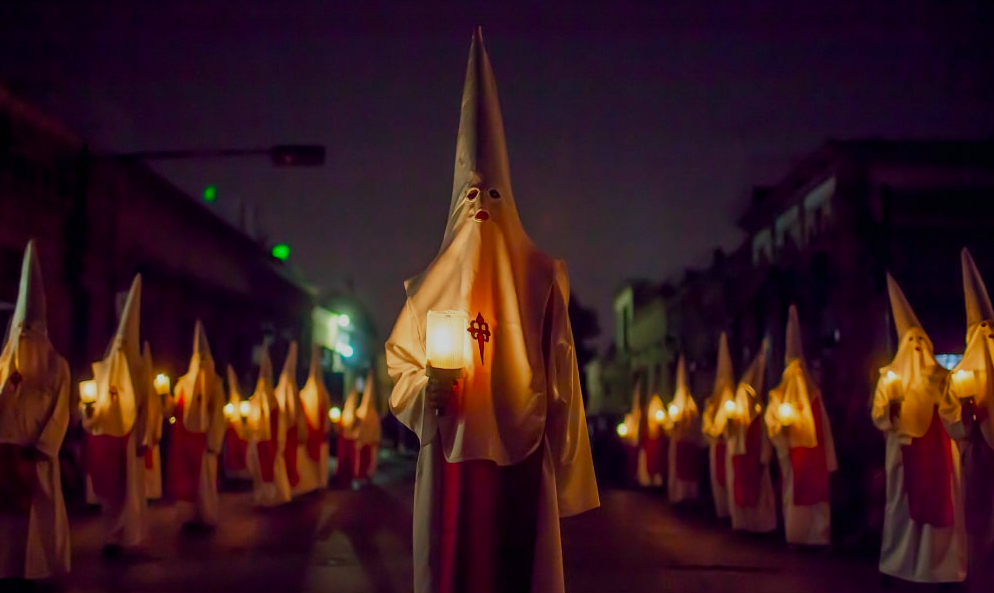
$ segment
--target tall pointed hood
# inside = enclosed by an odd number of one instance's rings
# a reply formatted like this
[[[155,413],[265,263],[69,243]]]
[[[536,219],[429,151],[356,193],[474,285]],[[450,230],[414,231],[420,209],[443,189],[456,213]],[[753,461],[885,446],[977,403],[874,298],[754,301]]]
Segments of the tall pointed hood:
[[[283,365],[275,392],[281,406],[286,413],[288,425],[293,425],[296,421],[300,412],[299,405],[299,392],[296,381],[296,376],[298,352],[298,347],[296,341],[292,341],[289,346],[288,352]]]
[[[315,343],[312,348],[308,380],[300,391],[300,397],[308,425],[313,429],[326,426],[328,419],[327,414],[331,406],[329,394],[324,383],[321,360],[321,347]]]
[[[798,312],[795,304],[791,304],[789,309],[785,340],[785,365],[789,365],[794,360],[798,360],[805,364],[802,335]]]
[[[195,325],[195,331],[193,351],[195,356],[198,356],[202,359],[208,359],[213,361],[213,358],[203,323],[200,319],[197,319]]]
[[[728,343],[727,333],[723,332],[719,336],[718,357],[716,365],[714,388],[713,393],[718,394],[725,388],[732,389],[735,383],[734,374]]]
[[[28,331],[32,333],[47,334],[47,318],[46,301],[40,266],[38,260],[34,240],[30,240],[26,247],[23,259],[21,271],[18,297],[11,323],[9,336],[13,337],[22,331]]]
[[[691,419],[698,416],[698,409],[691,393],[687,379],[685,356],[681,353],[679,357],[676,372],[676,388],[671,405],[672,409],[678,412],[680,419]]]
[[[120,315],[117,331],[108,349],[108,354],[115,349],[122,349],[129,363],[134,368],[138,363],[141,357],[139,333],[140,329],[141,275],[136,273],[132,283],[123,308]]]
[[[226,368],[226,373],[228,385],[229,397],[229,402],[237,404],[239,402],[243,399],[241,393],[237,375],[230,363]]]
[[[250,398],[251,404],[251,410],[249,418],[249,425],[252,432],[252,437],[257,441],[268,441],[273,437],[270,419],[274,410],[278,412],[279,405],[275,395],[273,383],[273,370],[267,344],[263,342],[260,349],[259,372],[254,391]]]
[[[369,445],[378,445],[381,437],[380,417],[377,410],[376,399],[376,386],[372,369],[370,369],[365,382],[361,402],[356,412],[356,416],[359,420],[357,439],[361,443]]]
[[[899,285],[891,275],[887,272],[887,283],[892,315],[899,340],[911,329],[915,327],[920,328],[922,327]]]
[[[260,356],[258,382],[264,382],[271,386],[273,383],[273,368],[268,347],[265,343],[263,343],[260,352]]]
[[[547,402],[538,396],[535,380],[542,371],[533,367],[550,355],[543,350],[543,334],[550,294],[569,294],[565,268],[536,248],[522,226],[511,185],[506,144],[496,83],[479,29],[471,41],[462,100],[449,213],[440,250],[425,271],[404,283],[412,322],[404,331],[419,337],[414,351],[420,365],[427,365],[423,352],[429,310],[466,312],[472,321],[467,329],[478,343],[479,356],[472,356],[464,370],[463,388],[475,397],[462,398],[438,433],[445,457],[450,462],[484,458],[502,465],[516,464],[532,453],[545,437]],[[554,282],[559,284],[559,293],[554,292]]]
[[[208,431],[213,413],[222,413],[222,410],[212,411],[211,405],[216,399],[224,400],[223,383],[216,370],[203,323],[199,319],[195,322],[193,348],[188,372],[177,380],[174,392],[178,399],[182,400],[182,413],[185,428],[193,432],[204,433]]]
[[[985,285],[970,253],[967,248],[962,248],[961,259],[964,294],[965,298],[968,341],[974,330],[984,321],[994,321],[994,310]]]
[[[53,456],[57,455],[58,445],[38,438],[45,426],[56,412],[56,404],[61,395],[59,389],[66,389],[70,380],[67,362],[54,351],[47,334],[45,296],[34,241],[28,243],[24,255],[18,296],[6,343],[0,353],[0,443],[39,447]]]

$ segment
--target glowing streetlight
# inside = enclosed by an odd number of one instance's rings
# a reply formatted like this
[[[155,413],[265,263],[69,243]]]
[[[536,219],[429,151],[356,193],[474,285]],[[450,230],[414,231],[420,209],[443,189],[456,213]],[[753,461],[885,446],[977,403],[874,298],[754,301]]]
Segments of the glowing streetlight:
[[[330,408],[328,413],[329,419],[332,423],[336,423],[336,424],[340,421],[342,413],[341,409],[336,406]]]

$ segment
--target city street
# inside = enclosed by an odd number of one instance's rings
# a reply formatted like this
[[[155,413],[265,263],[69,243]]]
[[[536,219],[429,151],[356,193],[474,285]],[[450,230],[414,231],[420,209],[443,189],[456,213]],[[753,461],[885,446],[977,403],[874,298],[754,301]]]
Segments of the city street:
[[[72,517],[73,573],[65,582],[65,590],[76,593],[106,591],[164,592],[185,591],[293,591],[405,593],[412,590],[411,535],[412,459],[387,457],[375,482],[356,489],[334,489],[297,500],[285,507],[266,511],[252,509],[249,492],[228,492],[222,495],[223,524],[213,533],[182,532],[168,503],[154,503],[151,508],[151,534],[142,551],[113,561],[102,557],[98,514],[75,512]],[[784,592],[874,591],[880,587],[873,559],[843,559],[820,553],[792,551],[778,541],[735,534],[702,511],[671,508],[659,493],[620,489],[602,490],[602,509],[563,522],[567,590],[573,593],[658,591],[663,592],[745,591]]]

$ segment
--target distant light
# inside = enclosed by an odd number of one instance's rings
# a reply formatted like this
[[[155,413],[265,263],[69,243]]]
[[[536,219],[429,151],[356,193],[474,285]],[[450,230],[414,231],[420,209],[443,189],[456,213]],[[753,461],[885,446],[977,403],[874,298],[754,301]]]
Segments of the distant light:
[[[336,345],[336,349],[343,357],[349,358],[353,356],[354,352],[353,347],[347,344],[341,343]]]
[[[280,243],[273,246],[271,253],[273,257],[277,259],[282,261],[286,261],[290,254],[290,247],[284,243]]]
[[[340,420],[342,411],[337,406],[329,409],[329,419],[331,422],[336,423]]]
[[[951,370],[957,366],[962,359],[962,354],[936,354],[935,357],[940,366],[948,370]]]
[[[343,328],[349,327],[351,321],[349,316],[346,314],[342,314],[338,316],[338,325]]]
[[[624,437],[628,435],[628,425],[623,422],[617,425],[616,429],[617,433],[620,437]]]
[[[203,198],[205,202],[211,203],[216,202],[217,198],[217,185],[209,185],[204,189],[203,194]]]

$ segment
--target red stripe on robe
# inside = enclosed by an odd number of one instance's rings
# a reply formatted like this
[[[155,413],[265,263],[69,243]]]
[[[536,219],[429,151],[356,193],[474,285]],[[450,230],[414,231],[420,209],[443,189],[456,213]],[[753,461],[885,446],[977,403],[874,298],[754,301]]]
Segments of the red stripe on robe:
[[[320,425],[316,428],[312,427],[308,421],[307,426],[307,439],[305,443],[305,447],[308,457],[315,462],[320,462],[320,457],[322,445],[326,442],[325,434]]]
[[[356,453],[356,441],[339,436],[336,449],[337,464],[336,473],[336,480],[345,483],[349,482],[355,478]]]
[[[937,406],[934,406],[930,427],[922,437],[913,439],[910,445],[901,445],[902,453],[905,489],[908,496],[910,517],[913,521],[938,527],[948,527],[953,525],[953,505],[951,488],[952,474],[951,441],[942,425]]]
[[[247,441],[240,438],[237,432],[233,427],[229,425],[226,430],[224,448],[224,466],[227,471],[244,471],[247,466],[246,460],[247,450]]]
[[[300,481],[300,477],[297,466],[297,452],[299,439],[296,425],[287,431],[284,453],[284,457],[288,480],[291,487],[296,487]]]
[[[144,460],[144,465],[147,470],[154,470],[154,447],[149,446],[151,447],[147,447],[143,456]]]
[[[752,422],[746,432],[745,447],[746,453],[739,455],[733,455],[733,490],[735,505],[741,508],[754,508],[758,503],[761,484],[763,466],[760,461],[762,430],[762,420],[758,415]]]
[[[700,474],[700,461],[701,449],[692,443],[680,440],[676,441],[675,461],[676,465],[675,472],[678,479],[682,481],[695,482],[699,480]]]
[[[717,484],[723,488],[727,488],[726,466],[727,446],[724,441],[719,441],[715,444],[714,453],[714,457],[716,480]]]
[[[29,514],[34,486],[37,479],[36,463],[25,457],[23,448],[17,445],[6,443],[0,443],[0,488],[0,512],[22,515]]]
[[[522,462],[511,466],[498,466],[492,461],[479,460],[454,463],[441,460],[440,524],[439,593],[521,593],[530,591],[534,563],[535,545],[544,444]]]
[[[118,502],[124,499],[127,480],[128,444],[129,436],[94,435],[86,433],[85,451],[87,472],[90,477],[94,493],[100,498],[110,501]]]
[[[275,468],[274,466],[277,452],[278,422],[278,411],[270,410],[270,439],[265,441],[260,441],[257,445],[257,453],[259,458],[260,472],[260,477],[263,482],[268,483],[273,482],[275,475]]]
[[[667,457],[668,439],[663,433],[655,437],[651,437],[647,436],[643,441],[642,446],[645,451],[646,461],[646,469],[650,476],[655,475],[666,475],[667,467]]]
[[[817,443],[815,447],[791,447],[789,452],[793,477],[793,504],[797,506],[808,506],[828,501],[830,496],[829,477],[825,448],[820,399],[816,397],[811,403],[812,412]]]
[[[172,429],[171,449],[169,453],[167,473],[168,481],[168,488],[171,498],[182,501],[195,502],[197,499],[201,466],[207,447],[207,434],[188,431],[185,427],[183,419],[183,401],[179,400],[174,413],[177,421],[171,425]]]

